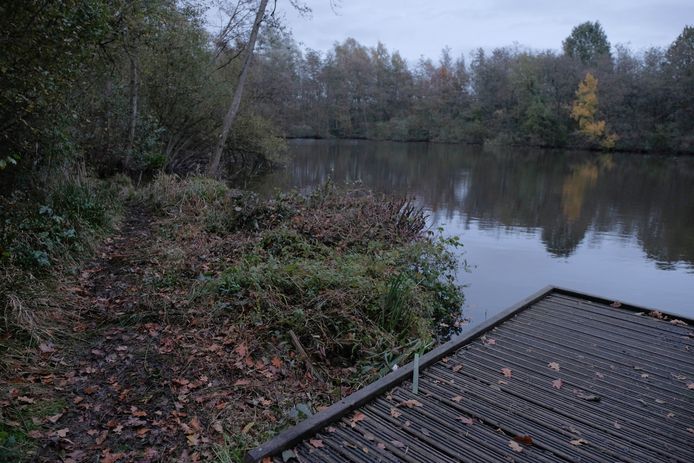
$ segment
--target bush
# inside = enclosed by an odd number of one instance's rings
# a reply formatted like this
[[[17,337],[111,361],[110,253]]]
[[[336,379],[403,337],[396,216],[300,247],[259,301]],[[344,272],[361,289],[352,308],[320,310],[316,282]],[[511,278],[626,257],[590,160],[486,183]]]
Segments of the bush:
[[[457,263],[450,249],[461,244],[455,239],[445,239],[426,233],[423,214],[406,200],[383,198],[364,191],[341,192],[329,186],[309,196],[287,195],[269,200],[255,198],[255,202],[244,207],[233,204],[226,214],[228,240],[247,244],[234,255],[240,256],[218,274],[203,278],[201,285],[195,292],[195,298],[211,298],[207,305],[215,307],[214,317],[237,317],[250,320],[258,338],[294,331],[310,352],[319,353],[325,363],[338,367],[361,363],[367,375],[375,373],[368,367],[382,363],[384,355],[389,358],[405,355],[452,333],[460,316],[463,296],[454,279]]]
[[[3,311],[4,328],[31,334],[35,338],[48,337],[54,328],[53,315],[45,313],[48,289],[52,284],[51,273],[72,265],[76,259],[83,257],[110,228],[117,219],[122,207],[122,203],[131,186],[128,178],[119,177],[113,181],[100,181],[89,178],[72,177],[44,185],[45,192],[32,194],[18,190],[7,196],[0,196],[0,261],[2,268],[0,275],[0,307]]]

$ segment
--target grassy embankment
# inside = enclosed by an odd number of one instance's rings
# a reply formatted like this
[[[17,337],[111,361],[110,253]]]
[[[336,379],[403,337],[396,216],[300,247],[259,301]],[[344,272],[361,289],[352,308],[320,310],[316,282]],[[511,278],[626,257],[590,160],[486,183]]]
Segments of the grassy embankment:
[[[98,429],[104,451],[127,447],[134,458],[150,436],[166,432],[169,443],[206,459],[236,461],[248,449],[307,414],[343,396],[409,358],[413,352],[428,349],[457,325],[463,295],[452,279],[457,264],[448,249],[458,241],[443,240],[427,232],[422,214],[406,201],[378,197],[364,191],[340,192],[328,186],[307,197],[291,194],[265,200],[205,178],[179,179],[162,175],[141,191],[95,183],[61,187],[47,197],[44,207],[13,208],[11,230],[29,227],[31,234],[3,233],[6,264],[2,275],[4,317],[3,374],[14,380],[1,409],[5,424],[0,435],[2,452],[28,455],[41,442],[55,437],[52,428],[75,429],[90,411],[74,406],[76,392],[47,386],[45,378],[72,367],[71,357],[94,363],[92,379],[113,376],[107,364],[80,354],[96,345],[107,351],[108,343],[98,339],[107,323],[70,290],[80,275],[77,256],[103,238],[123,208],[123,199],[130,197],[130,208],[147,214],[148,240],[127,245],[134,255],[127,263],[138,277],[130,303],[115,310],[108,337],[117,331],[125,341],[148,332],[156,349],[157,375],[141,377],[147,391],[115,402],[111,417],[135,406],[152,416],[172,413],[177,424],[182,412],[195,419],[177,427],[161,420],[149,423],[147,435]],[[119,339],[118,350],[127,351],[134,365],[153,361],[155,354],[138,358],[138,346]],[[178,395],[174,403],[156,406],[151,399],[172,392]],[[106,266],[105,279],[119,272]],[[74,373],[63,383],[74,384]],[[131,376],[118,378],[124,386]],[[90,326],[75,333],[74,326]],[[99,399],[108,408],[108,396]]]

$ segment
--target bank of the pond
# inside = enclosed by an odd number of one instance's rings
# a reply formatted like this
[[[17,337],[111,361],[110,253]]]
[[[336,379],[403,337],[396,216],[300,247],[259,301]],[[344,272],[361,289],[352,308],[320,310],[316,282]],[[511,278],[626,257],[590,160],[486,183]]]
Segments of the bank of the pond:
[[[2,427],[0,456],[13,460],[53,461],[61,458],[76,461],[235,460],[270,435],[343,396],[447,336],[459,323],[462,294],[452,277],[458,266],[449,248],[458,241],[428,235],[422,213],[405,200],[378,196],[366,191],[339,192],[328,185],[309,196],[288,194],[266,200],[208,179],[161,176],[140,191],[131,191],[123,223],[91,259],[70,271],[47,271],[42,278],[63,290],[46,293],[71,321],[49,338],[38,332],[32,338],[14,327],[3,331]],[[23,306],[30,311],[39,298],[28,293]]]

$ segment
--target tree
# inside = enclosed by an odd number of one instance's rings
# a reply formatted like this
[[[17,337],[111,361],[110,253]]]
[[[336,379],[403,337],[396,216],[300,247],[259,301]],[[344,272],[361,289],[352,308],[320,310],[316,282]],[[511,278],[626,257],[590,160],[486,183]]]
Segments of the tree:
[[[0,169],[18,163],[25,167],[38,166],[48,157],[59,158],[72,153],[72,147],[68,141],[68,124],[77,117],[74,102],[70,97],[71,91],[80,86],[85,71],[109,29],[109,7],[103,0],[68,0],[57,2],[27,0],[20,2],[3,2],[0,6],[0,97]]]
[[[581,62],[587,65],[596,65],[600,59],[610,56],[610,44],[604,31],[598,21],[593,23],[588,21],[574,27],[570,35],[562,43],[564,53],[568,56],[580,59]]]
[[[602,148],[609,149],[614,148],[616,142],[618,137],[615,133],[609,133],[606,129],[606,122],[603,120],[597,120],[596,116],[598,109],[598,102],[597,91],[598,81],[591,73],[587,73],[585,78],[579,85],[576,95],[576,99],[573,104],[571,112],[571,117],[578,122],[580,132],[589,139],[599,143]]]
[[[669,106],[670,116],[678,135],[686,140],[686,144],[691,148],[694,143],[694,89],[694,27],[686,26],[682,32],[667,50],[666,55],[665,77],[667,81],[667,85],[671,93],[671,98]]]
[[[245,85],[253,58],[253,53],[259,30],[265,14],[268,0],[260,0],[260,2],[246,47],[244,60],[236,87],[229,107],[225,116],[222,129],[215,149],[208,165],[207,172],[208,176],[217,176],[222,156],[229,133],[238,113]]]

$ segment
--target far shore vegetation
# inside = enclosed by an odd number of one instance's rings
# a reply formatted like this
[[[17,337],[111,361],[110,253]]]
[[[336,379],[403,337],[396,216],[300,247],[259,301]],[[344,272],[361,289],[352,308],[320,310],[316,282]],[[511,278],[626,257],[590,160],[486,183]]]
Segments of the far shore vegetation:
[[[217,36],[210,35],[205,22],[208,3],[172,0],[30,0],[0,5],[0,440],[0,461],[240,461],[248,449],[448,338],[461,326],[463,291],[453,276],[465,268],[452,251],[462,243],[427,228],[425,217],[410,199],[382,196],[360,189],[342,190],[329,183],[311,194],[284,193],[268,199],[234,187],[240,180],[278,166],[289,138],[352,138],[535,146],[679,154],[694,152],[694,28],[687,26],[668,47],[635,52],[623,45],[611,45],[599,21],[576,25],[557,52],[510,47],[476,51],[467,60],[444,49],[438,59],[410,63],[381,43],[369,48],[350,38],[325,53],[300,48],[265,0],[224,1],[230,21]]]

